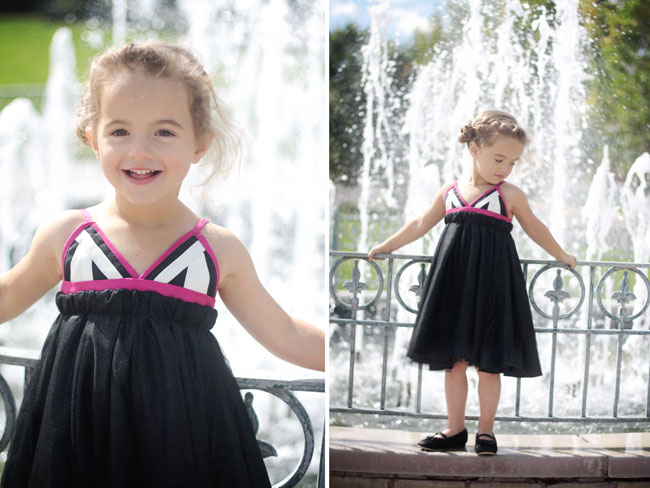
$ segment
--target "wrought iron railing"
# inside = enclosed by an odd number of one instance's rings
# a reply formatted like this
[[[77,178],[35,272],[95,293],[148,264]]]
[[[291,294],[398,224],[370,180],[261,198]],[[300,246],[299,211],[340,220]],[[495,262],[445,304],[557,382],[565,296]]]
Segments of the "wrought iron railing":
[[[304,447],[300,461],[291,472],[282,480],[274,485],[275,488],[296,486],[306,474],[315,451],[315,439],[314,432],[310,418],[302,403],[295,397],[294,392],[308,392],[325,393],[324,379],[310,379],[289,381],[249,378],[237,378],[238,383],[241,390],[247,390],[244,396],[244,401],[256,435],[259,428],[259,422],[253,406],[254,396],[250,390],[264,391],[278,398],[288,405],[301,424],[304,437]],[[13,435],[16,415],[16,404],[13,392],[4,377],[0,373],[0,395],[4,408],[4,430],[0,439],[0,451],[5,451]],[[0,347],[0,364],[14,365],[24,367],[26,386],[38,361],[38,353],[34,352]],[[325,471],[324,452],[325,432],[323,432],[320,449],[320,459],[318,477],[318,488],[325,487]],[[277,456],[277,452],[274,446],[268,442],[258,440],[263,457]]]
[[[609,422],[650,422],[650,315],[650,282],[647,275],[650,265],[612,262],[580,262],[574,271],[555,261],[539,260],[521,260],[522,270],[526,281],[533,313],[538,343],[541,335],[552,334],[550,365],[547,369],[548,391],[546,415],[524,415],[521,411],[521,378],[517,378],[514,414],[497,416],[497,420],[513,421],[572,422],[598,421]],[[422,410],[422,364],[418,368],[414,406],[387,407],[387,376],[389,347],[394,346],[394,332],[401,328],[411,328],[415,319],[430,257],[418,255],[385,254],[376,256],[382,261],[368,261],[366,254],[332,250],[329,283],[332,312],[329,323],[339,328],[338,335],[349,349],[346,399],[335,399],[330,388],[330,412],[386,415],[441,419],[447,418],[445,412],[426,412]],[[559,416],[554,414],[558,335],[585,336],[582,387],[580,415]],[[616,371],[611,415],[588,415],[590,366],[594,337],[617,336],[615,363]],[[357,342],[364,329],[369,330],[383,329],[381,368],[370,368],[374,383],[380,386],[378,407],[361,405],[355,395],[355,368],[358,353]],[[639,370],[646,373],[644,412],[623,416],[619,415],[623,345],[631,336],[642,336],[649,344],[641,347],[641,353],[634,359]],[[406,290],[412,293],[411,304],[405,294]],[[337,337],[337,330],[332,330],[331,337]],[[477,416],[467,416],[471,420],[476,420]],[[417,268],[414,277],[411,267]],[[360,263],[366,268],[362,274]]]

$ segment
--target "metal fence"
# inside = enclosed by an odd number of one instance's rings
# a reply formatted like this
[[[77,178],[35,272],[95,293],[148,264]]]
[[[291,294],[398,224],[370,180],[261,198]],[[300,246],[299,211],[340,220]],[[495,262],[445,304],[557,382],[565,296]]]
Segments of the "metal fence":
[[[517,378],[514,415],[497,416],[497,420],[515,421],[572,422],[598,421],[611,422],[649,422],[650,418],[650,317],[648,311],[650,300],[649,264],[606,262],[579,262],[575,271],[553,261],[522,259],[521,263],[528,290],[538,341],[541,335],[551,334],[551,357],[548,372],[548,402],[545,415],[521,415],[521,378]],[[389,254],[376,256],[386,260],[369,262],[366,254],[332,251],[329,283],[332,312],[329,322],[339,327],[339,335],[349,343],[347,397],[344,405],[335,405],[330,398],[330,412],[389,415],[441,419],[447,418],[443,412],[426,412],[422,410],[422,364],[418,368],[414,408],[388,408],[386,391],[389,348],[396,329],[412,327],[430,260],[430,256]],[[558,340],[559,335],[585,336],[581,389],[581,415],[561,416],[554,414],[554,405],[557,395],[555,384],[557,376]],[[588,416],[591,353],[595,337],[616,336],[615,383],[610,415]],[[357,340],[364,329],[383,329],[381,368],[374,368],[380,388],[378,409],[360,406],[355,398],[355,367],[358,353]],[[632,336],[643,336],[642,354],[635,358],[636,367],[647,373],[645,381],[645,411],[625,416],[619,415],[620,394],[624,343]],[[360,263],[364,263],[365,273],[360,270]],[[477,416],[467,416],[474,421]]]
[[[311,462],[315,449],[315,436],[310,418],[304,407],[294,394],[294,391],[325,393],[325,388],[324,380],[316,379],[297,380],[293,381],[246,378],[237,378],[238,383],[241,390],[254,390],[263,391],[275,396],[287,404],[300,422],[304,437],[304,446],[302,456],[299,462],[289,475],[275,485],[276,488],[296,486],[304,477]],[[4,430],[0,439],[0,451],[5,451],[14,433],[16,414],[16,404],[13,393],[3,376],[0,373],[0,396],[4,406]],[[14,365],[23,367],[25,371],[25,384],[26,386],[38,361],[38,353],[0,347],[0,364]],[[260,426],[253,406],[254,396],[251,391],[246,391],[244,401],[256,435]],[[317,487],[321,488],[325,486],[325,471],[324,452],[325,432],[323,432],[320,449],[320,458]],[[263,457],[277,455],[277,451],[272,444],[264,441],[258,441]]]

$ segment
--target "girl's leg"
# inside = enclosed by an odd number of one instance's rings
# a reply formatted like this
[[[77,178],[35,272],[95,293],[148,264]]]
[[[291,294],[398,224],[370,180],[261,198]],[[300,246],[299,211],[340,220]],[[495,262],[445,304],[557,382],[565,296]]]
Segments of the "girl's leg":
[[[452,370],[445,371],[445,389],[448,414],[448,428],[442,431],[445,435],[454,435],[462,431],[465,427],[465,412],[468,389],[466,371],[468,364],[464,361],[457,361]]]
[[[500,374],[493,374],[479,371],[478,393],[480,406],[480,415],[478,425],[478,433],[493,434],[494,426],[494,421],[499,401],[501,387]]]

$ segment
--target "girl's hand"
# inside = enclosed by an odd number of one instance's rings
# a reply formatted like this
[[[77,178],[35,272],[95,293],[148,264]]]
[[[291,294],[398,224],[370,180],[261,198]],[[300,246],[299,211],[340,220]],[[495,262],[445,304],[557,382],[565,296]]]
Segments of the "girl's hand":
[[[576,260],[575,256],[569,254],[565,252],[564,251],[564,255],[559,257],[561,258],[557,260],[569,266],[569,269],[575,269],[576,265]]]
[[[375,254],[387,254],[393,251],[387,249],[385,245],[383,243],[373,247],[369,252],[368,255],[368,259],[373,262]],[[382,258],[377,258],[380,259],[384,259]]]

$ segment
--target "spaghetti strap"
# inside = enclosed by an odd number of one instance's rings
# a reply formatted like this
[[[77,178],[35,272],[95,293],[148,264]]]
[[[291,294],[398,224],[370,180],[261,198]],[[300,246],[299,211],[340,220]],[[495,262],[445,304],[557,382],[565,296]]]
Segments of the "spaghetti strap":
[[[193,230],[197,233],[201,233],[200,232],[205,225],[209,222],[207,219],[201,218],[196,225]]]
[[[86,222],[93,222],[93,220],[88,210],[84,208],[85,209],[80,209],[81,212]]]

